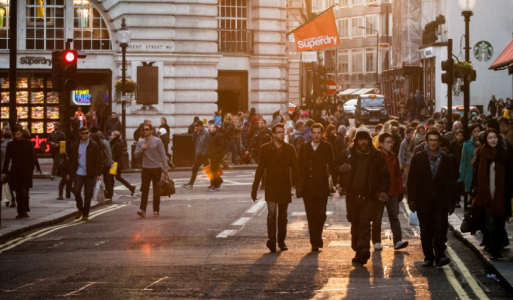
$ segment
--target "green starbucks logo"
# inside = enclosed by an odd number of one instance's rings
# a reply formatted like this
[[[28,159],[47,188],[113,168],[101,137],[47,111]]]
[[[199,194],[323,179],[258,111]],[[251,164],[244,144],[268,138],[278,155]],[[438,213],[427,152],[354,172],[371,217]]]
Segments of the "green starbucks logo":
[[[489,60],[490,60],[493,55],[493,47],[489,42],[485,41],[478,41],[473,48],[473,52],[475,57],[478,61],[485,62]]]

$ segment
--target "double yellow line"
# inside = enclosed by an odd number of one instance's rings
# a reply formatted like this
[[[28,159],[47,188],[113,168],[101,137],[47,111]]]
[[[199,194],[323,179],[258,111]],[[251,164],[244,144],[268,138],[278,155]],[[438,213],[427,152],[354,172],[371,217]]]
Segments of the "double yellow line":
[[[74,220],[66,224],[56,225],[48,227],[32,233],[26,236],[13,239],[5,243],[0,245],[0,253],[10,250],[26,242],[36,238],[42,237],[48,234],[61,229],[73,226],[80,225],[85,223],[78,220]],[[98,216],[121,208],[129,205],[126,204],[116,204],[111,206],[101,209],[90,214],[89,219],[93,219]]]

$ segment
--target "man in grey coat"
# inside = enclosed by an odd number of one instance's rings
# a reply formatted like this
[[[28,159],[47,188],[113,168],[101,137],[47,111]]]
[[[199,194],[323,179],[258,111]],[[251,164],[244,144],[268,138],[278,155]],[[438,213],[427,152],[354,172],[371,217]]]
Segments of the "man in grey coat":
[[[194,132],[192,138],[195,145],[195,159],[190,180],[185,184],[181,184],[181,187],[190,190],[192,189],[199,169],[202,164],[205,167],[209,165],[209,160],[208,153],[211,137],[208,129],[204,128],[203,122],[198,120],[194,124]]]

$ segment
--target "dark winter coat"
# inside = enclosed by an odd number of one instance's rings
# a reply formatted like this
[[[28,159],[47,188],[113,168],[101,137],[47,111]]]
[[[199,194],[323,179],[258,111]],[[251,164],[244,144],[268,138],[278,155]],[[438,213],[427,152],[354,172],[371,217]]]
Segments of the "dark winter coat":
[[[119,118],[115,118],[109,117],[104,127],[104,131],[103,132],[106,137],[108,137],[111,135],[112,131],[121,131],[121,123],[119,120]]]
[[[5,159],[3,166],[2,173],[6,174],[10,171],[10,185],[13,190],[20,188],[32,188],[32,175],[35,164],[35,155],[31,141],[24,138],[19,141],[15,139],[7,144]]]
[[[259,152],[261,148],[262,145],[271,141],[272,139],[272,131],[267,128],[266,127],[263,131],[261,130],[257,131],[253,137],[250,144],[249,148],[249,152],[255,157],[259,157]]]
[[[201,155],[208,155],[209,149],[209,145],[211,140],[211,136],[208,130],[209,129],[201,129],[203,130],[195,131],[192,136],[192,140],[195,145],[195,154],[196,156]]]
[[[59,165],[56,174],[61,177],[65,177],[68,175],[70,175],[70,162],[69,158],[65,158],[67,159],[61,159],[61,162],[60,160]]]
[[[302,143],[299,150],[299,164],[301,172],[302,192],[303,197],[307,198],[320,197],[326,197],[330,196],[329,179],[330,174],[334,180],[333,185],[337,184],[336,180],[338,177],[338,164],[335,163],[332,147],[327,141],[321,141],[315,152],[310,142]]]
[[[169,144],[170,142],[170,127],[166,124],[162,125],[162,124],[158,127],[160,128],[158,129],[163,128],[166,130],[166,134],[161,135],[158,137],[162,140],[163,144]]]
[[[113,138],[110,142],[110,146],[112,154],[112,159],[113,161],[118,163],[117,170],[120,171],[124,169],[125,167],[123,164],[123,149],[124,145],[123,142],[120,137],[115,137],[117,138]]]
[[[281,153],[278,153],[276,149],[273,141],[272,141],[261,146],[260,157],[255,175],[255,178],[252,186],[253,190],[257,190],[265,170],[266,174],[265,181],[265,200],[269,202],[275,202],[281,204],[286,204],[291,202],[291,177],[293,182],[296,186],[301,184],[299,164],[294,147],[286,143],[283,144]]]
[[[209,146],[208,154],[211,159],[221,159],[224,157],[226,148],[224,139],[223,134],[219,132],[215,132],[214,134],[210,133],[211,140]]]
[[[454,171],[453,163],[449,155],[443,153],[438,170],[433,180],[428,155],[425,150],[413,156],[410,166],[407,182],[408,203],[414,202],[417,211],[427,211],[434,209],[439,212],[448,213],[450,207],[458,201],[458,195],[456,187],[456,178]]]
[[[103,162],[101,158],[99,147],[94,141],[90,139],[89,144],[86,150],[86,170],[87,176],[101,176],[103,167]],[[71,163],[71,173],[74,177],[78,169],[79,147],[80,141],[74,144],[72,151],[70,159]]]
[[[53,131],[48,135],[47,144],[49,144],[51,148],[50,149],[50,150],[52,154],[59,153],[60,147],[60,141],[66,141],[66,136],[64,132],[62,131],[58,131],[60,132]],[[51,142],[52,143],[56,143],[57,144],[56,146],[52,146]]]

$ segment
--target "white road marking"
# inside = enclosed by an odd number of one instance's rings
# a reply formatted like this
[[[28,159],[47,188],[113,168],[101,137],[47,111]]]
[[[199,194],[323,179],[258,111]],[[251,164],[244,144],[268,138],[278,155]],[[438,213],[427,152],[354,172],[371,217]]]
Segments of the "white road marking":
[[[42,281],[47,280],[45,279],[37,279],[36,281],[28,284],[26,284],[11,290],[1,290],[4,292],[14,292],[23,288],[33,285]]]
[[[246,211],[246,213],[252,214],[256,213],[262,208],[266,205],[266,202],[261,200],[257,202],[251,207],[251,208]]]
[[[226,238],[231,235],[235,234],[238,231],[234,230],[223,230],[221,233],[216,236],[216,238]]]
[[[96,284],[98,282],[93,282],[89,283],[83,287],[77,290],[67,294],[61,296],[65,297],[70,296],[74,294],[78,293],[83,290],[92,285]]]
[[[169,278],[166,276],[162,278],[161,278],[154,282],[150,284],[150,285],[143,289],[141,290],[151,291],[154,289],[148,289],[152,286],[158,283],[163,280]]]
[[[241,217],[241,218],[231,224],[232,225],[237,226],[241,226],[246,224],[250,219],[249,217]]]

